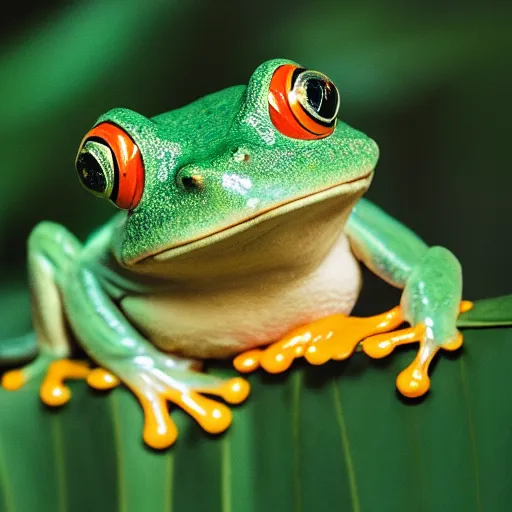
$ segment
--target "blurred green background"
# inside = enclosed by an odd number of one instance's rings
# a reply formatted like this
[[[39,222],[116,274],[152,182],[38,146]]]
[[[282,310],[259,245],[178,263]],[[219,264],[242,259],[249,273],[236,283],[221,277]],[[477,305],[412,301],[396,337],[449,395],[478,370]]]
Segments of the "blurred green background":
[[[504,2],[482,1],[422,2],[261,0],[253,2],[111,0],[72,2],[13,3],[2,12],[0,70],[0,141],[2,172],[0,191],[0,223],[2,286],[0,312],[3,334],[21,333],[29,327],[29,305],[25,276],[26,239],[34,224],[45,219],[62,223],[83,239],[91,229],[108,218],[114,208],[83,191],[74,173],[74,156],[82,137],[102,112],[121,105],[151,116],[180,106],[206,94],[237,83],[246,83],[254,68],[267,58],[286,57],[328,74],[337,84],[342,96],[341,118],[377,140],[382,156],[368,197],[418,232],[428,243],[445,245],[456,253],[465,268],[465,296],[470,299],[512,292],[512,271],[509,264],[512,242],[510,233],[512,173],[510,168],[512,103],[511,93],[512,7]],[[400,295],[368,274],[358,314],[372,313],[395,303]]]
[[[2,166],[0,193],[0,275],[0,337],[24,332],[31,327],[26,272],[26,238],[35,224],[46,219],[64,224],[82,239],[113,212],[113,207],[82,190],[74,171],[74,159],[79,143],[100,114],[118,105],[151,116],[180,106],[223,87],[246,82],[256,66],[266,59],[283,56],[325,73],[336,82],[343,98],[340,118],[376,139],[381,149],[381,159],[368,197],[419,233],[428,243],[444,245],[456,253],[465,269],[465,297],[471,299],[512,292],[510,219],[512,215],[511,129],[512,109],[512,3],[493,1],[263,0],[257,2],[190,0],[95,0],[78,2],[41,0],[27,3],[11,1],[0,17],[0,150]],[[84,509],[103,495],[115,503],[114,483],[116,459],[126,478],[121,494],[158,497],[153,484],[168,489],[168,469],[176,456],[176,501],[207,499],[190,482],[218,490],[218,460],[230,460],[224,447],[233,442],[233,509],[244,494],[263,496],[253,508],[272,510],[272,503],[293,498],[278,486],[303,478],[305,504],[325,494],[324,510],[333,493],[349,501],[347,468],[339,464],[343,452],[332,405],[343,403],[346,421],[363,510],[377,510],[366,504],[394,503],[422,510],[468,510],[505,510],[510,502],[510,408],[503,406],[510,349],[507,330],[469,334],[465,356],[436,367],[436,389],[421,407],[407,407],[391,392],[393,378],[412,356],[405,352],[378,365],[356,357],[337,369],[331,385],[313,386],[314,374],[305,374],[302,396],[301,372],[276,382],[256,374],[252,400],[234,412],[237,416],[229,435],[213,443],[175,410],[183,432],[176,448],[159,458],[132,442],[140,436],[142,418],[131,397],[119,389],[104,401],[77,384],[73,402],[59,414],[51,415],[39,408],[36,393],[28,388],[23,401],[4,393],[5,409],[0,434],[11,436],[4,446],[13,491],[25,489],[31,474],[37,475],[38,492],[13,494],[17,500],[40,501],[51,508],[54,490],[69,484],[61,499]],[[394,305],[399,299],[398,292],[365,272],[365,287],[356,312],[367,315]],[[115,407],[124,418],[120,438],[137,469],[123,463],[112,442]],[[333,472],[320,488],[314,487],[316,471],[318,459]],[[293,443],[302,442],[300,458],[293,459],[288,427],[294,425]],[[62,464],[81,468],[63,478]],[[270,441],[284,453],[277,464]],[[256,474],[256,480],[246,479],[244,470]],[[495,350],[477,340],[484,338]],[[246,442],[254,432],[255,444]]]

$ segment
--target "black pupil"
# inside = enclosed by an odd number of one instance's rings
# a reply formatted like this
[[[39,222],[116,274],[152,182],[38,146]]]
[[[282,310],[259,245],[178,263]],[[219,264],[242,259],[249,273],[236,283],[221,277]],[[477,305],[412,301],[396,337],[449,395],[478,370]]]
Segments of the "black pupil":
[[[94,156],[87,152],[83,152],[78,157],[76,166],[80,180],[89,189],[100,194],[105,192],[107,184],[106,178],[103,170],[101,166]]]
[[[331,82],[327,82],[320,78],[309,78],[306,83],[307,99],[309,104],[317,113],[321,117],[325,119],[329,119],[333,118],[336,112],[338,100],[338,96],[334,84]]]

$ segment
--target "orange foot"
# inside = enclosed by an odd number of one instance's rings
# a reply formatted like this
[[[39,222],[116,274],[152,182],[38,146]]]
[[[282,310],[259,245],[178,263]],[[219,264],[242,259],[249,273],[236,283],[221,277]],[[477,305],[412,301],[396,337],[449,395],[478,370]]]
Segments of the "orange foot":
[[[439,345],[427,338],[425,325],[421,324],[391,333],[381,334],[369,337],[362,342],[362,349],[369,356],[373,358],[382,358],[390,354],[396,346],[418,342],[420,346],[415,359],[409,366],[398,375],[396,382],[397,388],[402,395],[413,398],[424,395],[430,389],[430,379],[428,375],[428,368],[434,357],[440,349],[455,351],[463,345],[463,337],[460,333],[450,342]],[[461,313],[470,310],[473,304],[468,301],[462,301],[460,308]]]
[[[1,384],[4,389],[11,391],[18,390],[30,381],[46,374],[40,389],[40,397],[45,404],[52,406],[62,405],[71,399],[71,390],[64,384],[64,380],[71,379],[85,379],[90,371],[86,362],[74,361],[63,359],[57,359],[52,356],[44,354],[40,354],[37,359],[23,368],[9,371],[2,376]]]
[[[48,360],[36,360],[36,364],[29,365],[24,368],[6,372],[2,378],[2,387],[7,390],[13,391],[18,389],[40,374],[46,373],[40,388],[40,399],[47,405],[55,407],[63,405],[69,401],[71,397],[71,390],[65,385],[65,381],[71,379],[87,379],[91,386],[95,383],[94,387],[101,389],[106,389],[113,387],[119,383],[117,379],[105,370],[98,368],[91,370],[87,362],[83,361],[76,361],[65,359],[52,359]]]
[[[238,377],[226,380],[203,374],[196,374],[198,378],[191,371],[165,375],[150,370],[141,372],[138,376],[125,382],[136,396],[142,407],[144,414],[144,421],[143,440],[151,447],[157,449],[163,449],[172,445],[177,437],[177,429],[169,413],[168,402],[176,404],[196,420],[199,425],[208,433],[215,434],[225,431],[231,423],[232,419],[231,411],[226,405],[201,395],[207,394],[221,397],[225,401],[230,404],[239,404],[247,398],[250,390],[249,384],[243,379]]]
[[[219,433],[227,429],[232,419],[231,412],[227,406],[202,396],[203,393],[220,397],[230,404],[238,404],[246,399],[250,390],[249,384],[243,379],[238,377],[226,380],[198,372],[187,370],[177,370],[165,372],[158,367],[140,368],[131,365],[124,382],[138,398],[144,413],[144,426],[143,439],[150,446],[157,449],[166,448],[173,444],[177,436],[177,430],[170,416],[167,402],[172,402],[178,405],[195,419],[206,432]],[[46,374],[40,389],[41,401],[50,406],[62,406],[70,400],[71,392],[64,382],[69,379],[86,379],[91,387],[102,390],[110,389],[119,385],[121,381],[117,376],[103,368],[90,369],[86,362],[61,359],[47,362],[43,370],[43,363],[7,373],[3,376],[2,384],[5,389],[15,390],[21,387],[30,379],[44,370]]]
[[[269,373],[278,373],[287,370],[295,358],[304,357],[310,364],[317,365],[323,364],[331,359],[342,360],[349,358],[362,340],[371,335],[391,331],[404,322],[399,306],[389,311],[375,316],[363,318],[346,316],[341,314],[336,314],[316,321],[293,331],[281,340],[262,350],[258,349],[247,351],[237,356],[234,361],[235,368],[241,372],[249,372],[261,367]]]

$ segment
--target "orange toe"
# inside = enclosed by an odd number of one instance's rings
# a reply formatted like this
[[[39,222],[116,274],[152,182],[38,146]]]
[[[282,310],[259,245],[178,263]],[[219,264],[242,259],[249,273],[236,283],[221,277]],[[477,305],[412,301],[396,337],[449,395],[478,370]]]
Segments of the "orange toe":
[[[65,404],[71,398],[71,392],[68,387],[64,385],[64,380],[69,379],[86,379],[90,371],[87,363],[64,359],[55,361],[49,365],[48,370],[40,389],[40,396],[42,401],[49,406],[59,406]]]

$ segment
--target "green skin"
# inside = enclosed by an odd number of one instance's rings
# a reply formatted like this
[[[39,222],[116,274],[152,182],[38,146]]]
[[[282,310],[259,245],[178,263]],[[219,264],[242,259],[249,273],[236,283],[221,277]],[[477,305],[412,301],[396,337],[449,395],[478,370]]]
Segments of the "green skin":
[[[29,238],[29,270],[34,302],[34,324],[40,355],[26,370],[27,375],[36,375],[53,359],[69,356],[73,340],[78,342],[94,361],[116,375],[134,391],[151,399],[160,386],[184,389],[216,387],[218,378],[190,370],[194,358],[225,357],[277,340],[260,336],[257,341],[221,344],[216,340],[185,338],[177,343],[163,338],[157,324],[168,314],[155,306],[154,296],[173,302],[184,296],[205,297],[203,304],[197,299],[194,320],[201,323],[201,306],[206,316],[209,307],[235,289],[248,290],[270,278],[278,287],[283,268],[287,277],[312,272],[327,255],[337,235],[344,232],[354,254],[379,277],[403,290],[401,305],[404,317],[411,325],[426,324],[429,343],[438,346],[455,339],[462,285],[460,264],[451,252],[441,247],[429,247],[407,228],[361,197],[369,185],[378,159],[378,147],[369,137],[339,121],[330,136],[312,142],[290,138],[277,131],[269,117],[268,92],[272,73],[286,60],[273,60],[258,66],[247,86],[237,86],[212,94],[184,107],[150,119],[127,109],[113,109],[102,116],[97,122],[109,121],[123,128],[139,147],[144,164],[145,182],[141,201],[131,213],[120,212],[82,244],[61,225],[44,222],[36,227]],[[310,225],[316,229],[315,242],[302,250],[301,231]],[[202,185],[193,190],[184,186],[181,178],[201,175]],[[305,322],[298,314],[294,326]]]

